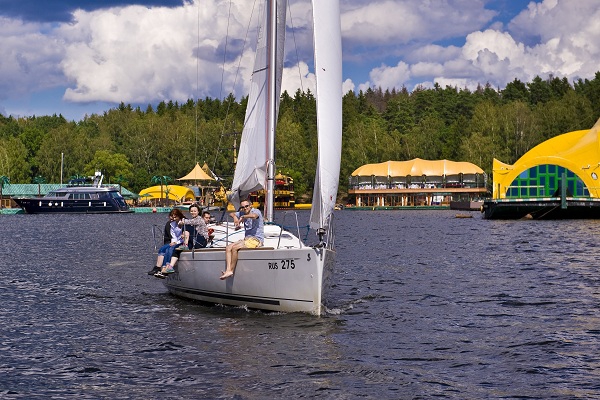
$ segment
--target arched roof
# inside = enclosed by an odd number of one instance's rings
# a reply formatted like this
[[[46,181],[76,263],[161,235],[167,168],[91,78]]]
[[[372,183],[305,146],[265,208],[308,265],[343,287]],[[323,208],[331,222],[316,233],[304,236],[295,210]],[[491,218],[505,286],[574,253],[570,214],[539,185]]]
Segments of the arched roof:
[[[588,188],[592,197],[600,197],[598,177],[600,173],[600,118],[590,130],[582,130],[566,133],[547,140],[531,149],[512,165],[506,164],[494,159],[493,164],[494,198],[497,198],[498,185],[500,185],[500,194],[504,196],[506,189],[520,173],[538,165],[548,164],[561,166],[572,171],[579,176]]]
[[[193,191],[188,187],[176,185],[163,185],[161,193],[161,186],[153,186],[142,190],[139,194],[140,198],[154,199],[167,198],[168,194],[168,199],[180,202],[187,201],[195,201],[195,195]]]
[[[394,177],[407,176],[423,176],[421,175],[432,176],[455,175],[462,173],[465,174],[483,174],[484,172],[481,168],[474,164],[467,162],[457,162],[446,160],[424,160],[416,157],[416,159],[405,161],[391,161],[375,164],[366,164],[356,169],[351,176],[390,176]]]

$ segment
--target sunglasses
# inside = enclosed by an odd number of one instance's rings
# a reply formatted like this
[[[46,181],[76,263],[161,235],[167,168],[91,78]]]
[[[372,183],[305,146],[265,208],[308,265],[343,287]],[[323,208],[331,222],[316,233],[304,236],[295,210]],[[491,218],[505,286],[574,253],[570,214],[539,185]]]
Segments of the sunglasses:
[[[250,205],[242,205],[241,207],[245,209],[249,208],[252,206]]]

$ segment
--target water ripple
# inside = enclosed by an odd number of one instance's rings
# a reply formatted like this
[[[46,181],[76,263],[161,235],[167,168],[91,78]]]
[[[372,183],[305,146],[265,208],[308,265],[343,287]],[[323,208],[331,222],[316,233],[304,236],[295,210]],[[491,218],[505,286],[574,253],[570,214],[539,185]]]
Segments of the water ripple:
[[[124,398],[232,398],[239,399],[286,398],[366,399],[491,398],[600,398],[600,378],[600,291],[596,248],[600,240],[600,221],[487,221],[480,218],[456,219],[452,211],[362,212],[343,211],[336,214],[338,255],[334,285],[328,297],[324,317],[257,312],[241,307],[212,306],[170,297],[160,281],[145,274],[153,262],[150,226],[163,224],[166,215],[85,216],[3,215],[0,232],[15,268],[0,284],[3,306],[0,310],[0,374],[0,398]]]

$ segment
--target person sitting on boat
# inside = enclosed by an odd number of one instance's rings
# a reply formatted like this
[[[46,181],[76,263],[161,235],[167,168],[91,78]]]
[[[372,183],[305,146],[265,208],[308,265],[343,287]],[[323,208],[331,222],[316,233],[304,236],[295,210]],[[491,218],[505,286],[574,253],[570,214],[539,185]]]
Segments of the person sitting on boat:
[[[198,230],[194,233],[189,232],[184,228],[184,242],[181,247],[175,249],[170,264],[174,268],[179,258],[179,256],[182,250],[188,249],[189,237],[196,237],[193,248],[197,249],[200,248],[206,247],[208,243],[212,241],[214,237],[213,233],[214,229],[210,228],[206,228],[208,240],[203,236],[199,235]],[[212,215],[207,211],[202,212],[202,219],[205,225],[211,222]],[[185,234],[188,233],[188,240],[185,239]],[[199,239],[199,237],[205,238],[203,240]],[[190,221],[191,220],[183,219],[186,221]],[[188,227],[184,225],[186,229]]]
[[[189,210],[192,218],[188,219],[184,218],[179,222],[179,226],[183,226],[183,250],[194,248],[197,249],[206,247],[209,239],[208,229],[207,225],[210,221],[211,216],[208,211],[204,211],[200,217],[200,207],[197,203],[190,205]],[[191,246],[190,243],[190,239],[192,239]]]
[[[161,268],[162,266],[162,269],[154,274],[155,277],[164,278],[167,273],[168,274],[175,272],[170,262],[174,251],[177,246],[183,243],[182,230],[177,223],[185,217],[179,209],[173,209],[169,214],[169,225],[170,241],[162,246],[159,250],[156,263],[156,267]]]
[[[163,245],[169,244],[171,240],[171,232],[170,234],[172,220],[169,214],[169,219],[166,223],[163,230]],[[147,274],[149,275],[153,275],[156,273],[161,271],[162,264],[162,260],[160,265],[157,259],[157,262]]]
[[[236,229],[242,228],[242,223],[245,230],[245,237],[244,239],[228,245],[226,248],[226,271],[223,272],[220,279],[223,280],[233,276],[236,266],[238,258],[238,251],[242,248],[256,248],[263,245],[264,237],[264,223],[262,213],[257,209],[253,208],[248,200],[244,200],[241,203],[240,211],[229,214],[233,217]]]

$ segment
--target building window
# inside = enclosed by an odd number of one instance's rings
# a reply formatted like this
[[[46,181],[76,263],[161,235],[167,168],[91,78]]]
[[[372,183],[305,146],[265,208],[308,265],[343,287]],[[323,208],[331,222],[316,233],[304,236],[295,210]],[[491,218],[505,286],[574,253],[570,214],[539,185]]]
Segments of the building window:
[[[589,191],[581,179],[572,171],[560,166],[549,164],[545,164],[536,166],[522,172],[511,184],[507,189],[506,194],[508,198],[560,197],[562,173],[565,174],[567,192],[567,196],[572,197],[590,197]]]

